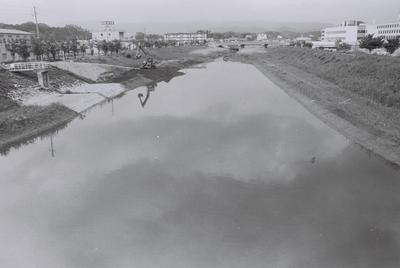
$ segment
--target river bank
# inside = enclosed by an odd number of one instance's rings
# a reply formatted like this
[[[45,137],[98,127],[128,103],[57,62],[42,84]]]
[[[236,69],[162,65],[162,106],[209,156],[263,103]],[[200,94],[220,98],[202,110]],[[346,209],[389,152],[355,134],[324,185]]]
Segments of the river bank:
[[[61,127],[65,127],[66,124],[92,107],[124,94],[125,92],[142,86],[153,85],[162,81],[169,82],[173,77],[183,75],[178,70],[213,60],[221,56],[223,52],[197,53],[198,48],[191,47],[181,48],[170,47],[150,51],[157,61],[157,69],[143,70],[138,68],[143,60],[138,60],[121,55],[109,57],[89,57],[72,62],[59,62],[54,64],[50,71],[50,78],[51,84],[49,90],[43,90],[38,87],[35,73],[15,74],[0,71],[1,80],[0,89],[0,151],[5,152],[19,143],[26,143],[42,135],[57,131]]]
[[[307,109],[328,125],[335,129],[354,142],[394,163],[400,166],[400,127],[399,123],[400,113],[399,107],[398,76],[399,72],[395,73],[399,66],[383,60],[393,61],[393,59],[366,55],[362,56],[341,54],[322,51],[314,51],[306,49],[278,48],[252,54],[239,53],[231,57],[231,60],[252,64],[288,94],[297,100]]]

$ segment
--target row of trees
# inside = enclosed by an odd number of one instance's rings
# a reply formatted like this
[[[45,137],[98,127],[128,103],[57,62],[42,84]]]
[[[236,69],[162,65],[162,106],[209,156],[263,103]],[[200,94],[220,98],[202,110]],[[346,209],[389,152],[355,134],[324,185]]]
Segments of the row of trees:
[[[75,56],[80,52],[85,53],[88,47],[84,44],[79,44],[76,39],[69,41],[60,42],[55,40],[46,40],[38,38],[32,38],[30,42],[28,40],[24,39],[11,40],[10,42],[6,44],[6,48],[10,53],[14,61],[16,55],[19,55],[25,62],[30,56],[32,52],[38,60],[44,56],[48,58],[46,59],[51,59],[55,60],[59,57],[61,52],[63,52],[65,56],[71,54]]]
[[[91,34],[90,31],[79,26],[75,25],[66,25],[62,27],[53,27],[43,23],[39,23],[38,27],[41,35],[45,40],[52,40],[52,39],[60,41],[66,41],[74,39],[83,40],[87,40],[91,38]],[[32,22],[28,22],[20,24],[10,24],[0,23],[0,29],[14,29],[23,31],[28,32],[36,32],[36,24]]]
[[[375,37],[372,35],[366,35],[361,41],[360,39],[360,43],[359,47],[365,49],[369,50],[370,52],[375,49],[384,48],[388,53],[393,54],[396,50],[400,48],[400,37],[393,39],[391,39],[387,40],[382,37]],[[348,44],[337,40],[336,45],[336,49],[339,50],[350,50],[352,46]],[[307,47],[311,48],[312,47],[312,43],[298,41],[291,44],[291,46]]]
[[[91,46],[91,53],[93,56],[93,47],[96,47],[99,53],[101,51],[105,54],[103,55],[107,55],[110,53],[112,56],[114,52],[117,56],[118,55],[122,48],[122,45],[120,41],[118,40],[115,40],[111,41],[103,41],[93,44],[89,45]]]
[[[49,60],[56,60],[62,56],[67,57],[71,56],[76,57],[79,55],[85,56],[88,49],[90,49],[91,55],[94,55],[94,48],[97,48],[98,52],[102,52],[106,55],[114,53],[118,55],[122,48],[121,42],[117,40],[111,41],[104,41],[86,44],[81,44],[75,39],[68,41],[47,40],[38,38],[32,38],[30,42],[25,39],[13,40],[5,45],[15,62],[16,55],[19,55],[25,62],[30,56],[32,52],[35,55],[37,59],[46,58]]]
[[[393,54],[400,46],[400,38],[398,37],[394,39],[386,40],[382,37],[375,37],[372,35],[368,35],[360,41],[360,48],[368,49],[370,52],[375,49],[381,48],[385,48],[386,49],[388,53]]]

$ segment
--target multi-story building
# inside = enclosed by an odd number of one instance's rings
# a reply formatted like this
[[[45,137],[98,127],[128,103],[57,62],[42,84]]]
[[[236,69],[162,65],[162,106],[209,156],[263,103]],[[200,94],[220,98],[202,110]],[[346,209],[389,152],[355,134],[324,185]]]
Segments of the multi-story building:
[[[125,32],[123,31],[117,31],[115,28],[115,22],[113,21],[102,21],[101,24],[104,28],[100,31],[96,31],[92,32],[92,40],[96,42],[101,41],[111,41],[116,40],[123,41],[125,38]]]
[[[351,20],[347,20],[340,25],[336,27],[330,27],[322,30],[321,35],[321,40],[324,42],[335,42],[339,41],[348,44],[352,46],[357,46],[360,40],[365,37],[366,33],[366,27],[365,23],[361,21]]]
[[[400,19],[399,21],[390,23],[379,24],[375,24],[367,25],[367,34],[371,34],[375,37],[382,37],[387,40],[399,38],[400,36]]]
[[[113,31],[103,30],[105,31],[92,32],[92,39],[96,41],[109,41],[118,40],[123,41],[124,39],[124,34],[126,34],[122,31]]]
[[[7,50],[7,44],[11,43],[12,41],[24,39],[30,44],[32,33],[11,29],[0,29],[0,62],[6,62],[14,60],[21,60],[19,56],[15,54],[15,58],[12,57],[11,52]]]
[[[166,42],[171,41],[175,41],[181,43],[188,43],[197,42],[201,43],[206,41],[207,39],[207,32],[201,31],[199,31],[195,33],[167,33],[164,35],[164,39]]]

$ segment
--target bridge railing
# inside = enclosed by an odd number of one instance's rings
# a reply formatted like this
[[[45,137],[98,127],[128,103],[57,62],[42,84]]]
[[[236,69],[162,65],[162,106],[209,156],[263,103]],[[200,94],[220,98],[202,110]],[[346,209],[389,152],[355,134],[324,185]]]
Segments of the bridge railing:
[[[29,71],[40,70],[44,70],[49,68],[49,64],[44,62],[24,62],[20,63],[12,63],[7,65],[6,68],[7,69],[10,71]]]

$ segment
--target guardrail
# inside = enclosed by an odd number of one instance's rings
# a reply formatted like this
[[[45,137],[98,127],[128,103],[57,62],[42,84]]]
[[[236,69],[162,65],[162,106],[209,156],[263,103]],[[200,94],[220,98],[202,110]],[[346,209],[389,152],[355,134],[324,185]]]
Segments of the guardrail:
[[[21,63],[13,63],[6,65],[6,69],[9,71],[14,72],[28,71],[41,70],[45,70],[49,68],[49,64],[44,62],[25,62]]]

